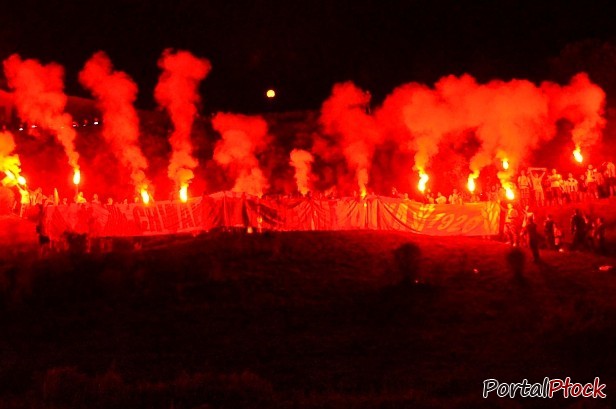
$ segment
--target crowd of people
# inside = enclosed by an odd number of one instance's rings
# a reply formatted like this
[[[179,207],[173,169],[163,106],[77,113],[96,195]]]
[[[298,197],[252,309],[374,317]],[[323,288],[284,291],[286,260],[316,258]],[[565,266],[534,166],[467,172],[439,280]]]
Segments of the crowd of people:
[[[573,173],[568,173],[566,178],[554,168],[548,173],[547,168],[528,168],[528,172],[523,169],[517,179],[516,184],[520,199],[520,203],[524,206],[531,204],[535,206],[556,205],[561,205],[565,203],[573,203],[616,196],[616,167],[613,162],[607,161],[598,169],[589,164],[586,170],[576,177]]]
[[[27,186],[16,185],[20,196],[19,200],[14,200],[12,209],[13,213],[23,217],[27,217],[29,210],[40,206],[45,207],[50,205],[67,206],[72,203],[81,204],[86,204],[86,203],[102,205],[114,205],[114,198],[107,198],[104,203],[101,201],[98,194],[94,193],[90,199],[87,199],[82,191],[77,192],[71,200],[66,197],[60,199],[56,194],[44,195],[41,187],[31,191]],[[129,205],[129,199],[124,199],[121,203],[125,205]],[[142,199],[136,197],[134,202],[138,202]]]
[[[545,168],[530,167],[522,170],[513,182],[512,189],[516,199],[522,207],[529,205],[537,207],[574,203],[616,196],[616,167],[613,162],[607,161],[598,169],[591,165],[581,174],[576,177],[572,173],[568,173],[566,178],[554,168],[550,172]],[[505,189],[499,181],[480,191],[470,192],[466,189],[453,188],[450,194],[446,195],[439,190],[436,194],[427,188],[420,200],[428,204],[460,204],[487,201],[501,202],[507,201]],[[20,199],[15,201],[14,209],[15,213],[23,217],[28,207],[41,204],[45,206],[49,204],[62,205],[67,205],[72,202],[80,204],[88,202],[83,193],[79,191],[70,201],[68,198],[58,199],[57,194],[43,195],[42,189],[31,190],[26,186],[16,185]],[[323,192],[309,192],[309,197],[317,199],[332,199],[338,197],[335,187]],[[102,203],[97,194],[93,194],[89,202],[93,204],[114,204],[114,200],[110,197]],[[408,199],[410,195],[401,193],[394,187],[391,192],[391,196]],[[126,199],[121,203],[128,204],[130,200]],[[134,202],[140,202],[140,198],[136,197]],[[355,192],[358,199],[359,194]]]
[[[533,209],[537,209],[548,206],[560,206],[564,204],[581,203],[616,196],[616,167],[612,161],[606,161],[598,168],[588,164],[581,174],[576,176],[572,173],[568,173],[566,178],[554,168],[550,171],[546,168],[531,167],[521,170],[515,179],[515,185],[511,186],[515,200],[508,199],[502,184],[495,184],[481,193],[469,192],[459,192],[455,187],[449,197],[438,191],[436,195],[427,189],[422,200],[429,204],[459,204],[483,201],[491,201],[500,203],[507,208],[503,213],[504,222],[503,235],[505,241],[513,246],[527,246],[531,248],[535,261],[539,260],[539,247],[558,251],[564,249],[564,240],[566,233],[571,235],[567,241],[569,250],[593,250],[600,254],[606,254],[605,234],[606,224],[603,217],[595,217],[583,213],[580,209],[576,209],[570,220],[568,225],[560,224],[549,214],[545,216],[542,226],[538,226]]]
[[[608,198],[616,195],[616,167],[613,162],[607,161],[598,169],[589,164],[582,175],[576,177],[570,172],[565,179],[555,168],[548,173],[546,168],[528,168],[528,174],[523,170],[517,178],[517,186],[521,213],[510,203],[508,204],[504,223],[504,234],[506,241],[514,246],[527,245],[531,248],[535,261],[540,261],[539,247],[559,251],[563,249],[565,232],[571,233],[568,250],[591,250],[601,254],[606,254],[605,234],[606,224],[603,217],[590,216],[577,208],[566,226],[555,221],[551,214],[547,214],[543,223],[543,236],[540,227],[536,225],[535,217],[531,207],[558,206],[569,203],[577,203],[591,201],[601,198]]]
[[[484,201],[500,202],[504,210],[502,214],[502,233],[505,241],[513,246],[529,246],[537,262],[539,258],[539,247],[557,251],[563,249],[565,233],[572,235],[567,242],[570,250],[584,249],[593,250],[601,254],[606,254],[605,237],[605,220],[601,217],[592,217],[577,209],[571,217],[569,226],[556,222],[550,213],[546,215],[542,226],[538,226],[534,210],[546,206],[558,206],[570,203],[577,203],[616,196],[616,167],[612,161],[606,161],[598,169],[590,165],[577,178],[570,172],[565,179],[555,168],[549,172],[546,168],[531,167],[521,170],[515,181],[514,192],[515,200],[506,199],[505,190],[500,182],[479,193],[454,188],[447,197],[439,191],[435,196],[428,188],[425,192],[423,202],[433,204],[460,204]],[[56,191],[49,195],[44,195],[41,187],[31,191],[27,186],[16,185],[19,200],[14,200],[13,212],[21,217],[28,217],[35,213],[42,219],[43,209],[49,205],[90,204],[113,205],[115,200],[109,198],[103,203],[97,194],[93,194],[89,201],[85,197],[83,192],[76,192],[72,200],[65,198],[60,200]],[[408,194],[402,195],[393,187],[391,196],[408,198]],[[121,204],[128,205],[130,200],[126,199]],[[322,197],[331,197],[324,192]],[[318,193],[310,196],[319,198]],[[140,198],[136,197],[134,202],[139,202]]]
[[[538,207],[560,205],[567,203],[575,203],[616,196],[616,167],[613,162],[607,161],[598,169],[592,165],[588,165],[584,172],[576,176],[571,172],[565,177],[555,169],[548,172],[548,168],[541,168],[531,167],[521,170],[511,187],[515,197],[523,207],[529,205]],[[491,201],[498,202],[507,200],[506,192],[501,182],[490,184],[487,189],[480,192],[470,192],[465,189],[461,191],[455,188],[448,196],[439,191],[435,194],[429,188],[423,193],[422,202],[429,204],[454,204],[473,203],[483,201]],[[393,187],[391,196],[398,197],[404,197]]]
[[[591,217],[576,208],[567,225],[562,225],[555,221],[551,214],[547,214],[543,223],[543,236],[540,231],[541,227],[536,224],[536,217],[528,205],[520,212],[512,203],[508,203],[505,215],[503,234],[507,243],[514,247],[527,246],[531,249],[535,262],[540,261],[539,248],[542,247],[548,250],[563,251],[565,232],[569,230],[571,238],[568,250],[572,251],[579,250],[590,250],[602,255],[607,253],[605,238],[606,224],[603,217]]]

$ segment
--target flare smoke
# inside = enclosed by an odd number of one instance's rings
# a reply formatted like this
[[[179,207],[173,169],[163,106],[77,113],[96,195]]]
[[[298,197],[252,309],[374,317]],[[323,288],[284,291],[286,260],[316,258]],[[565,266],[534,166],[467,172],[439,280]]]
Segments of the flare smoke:
[[[555,131],[555,123],[549,121],[547,109],[548,98],[532,83],[522,80],[514,80],[509,82],[494,81],[479,87],[478,91],[469,95],[470,105],[476,107],[485,106],[485,111],[483,119],[478,118],[479,112],[472,112],[478,116],[474,119],[477,124],[476,135],[482,144],[480,150],[471,158],[470,167],[474,175],[478,175],[484,167],[494,162],[495,158],[501,161],[507,160],[509,166],[498,174],[501,181],[507,180],[515,173],[522,162],[531,151],[537,148],[541,142],[553,138]]]
[[[157,63],[163,71],[155,90],[155,98],[159,105],[166,109],[174,125],[174,129],[169,140],[172,148],[172,152],[168,170],[169,177],[180,187],[186,186],[194,177],[193,169],[199,164],[192,154],[191,132],[192,126],[197,110],[196,104],[200,101],[198,90],[199,83],[207,76],[211,69],[211,65],[208,60],[195,57],[188,51],[174,51],[166,49]]]
[[[429,167],[432,159],[439,151],[439,143],[446,140],[468,138],[469,131],[480,141],[480,148],[470,160],[470,167],[473,177],[477,177],[482,169],[498,160],[507,159],[511,165],[508,170],[500,172],[499,177],[504,182],[514,173],[528,154],[555,135],[557,119],[567,119],[575,125],[571,136],[577,145],[588,146],[598,141],[604,122],[602,115],[604,95],[601,89],[590,82],[585,74],[579,74],[565,87],[546,82],[539,87],[526,80],[492,81],[486,84],[479,84],[470,75],[442,77],[433,88],[414,83],[404,85],[396,89],[384,102],[382,107],[375,115],[388,137],[397,138],[400,146],[415,151],[415,169],[422,171]]]
[[[605,93],[600,87],[590,81],[586,73],[579,73],[573,77],[568,85],[562,87],[552,83],[546,82],[542,84],[542,88],[550,99],[550,116],[556,120],[564,117],[573,124],[572,139],[577,148],[591,147],[599,141],[606,123],[604,116]]]
[[[293,149],[290,154],[290,163],[295,170],[295,177],[298,191],[304,196],[310,191],[308,182],[311,169],[311,165],[314,159],[311,153],[307,151],[299,149]]]
[[[79,156],[75,149],[75,143],[76,131],[72,128],[73,122],[72,118],[65,110],[67,98],[63,91],[64,87],[63,79],[64,71],[60,65],[53,63],[44,65],[33,59],[22,60],[19,55],[15,54],[4,61],[4,69],[9,87],[14,90],[15,104],[20,117],[24,121],[36,124],[54,133],[64,149],[71,167],[78,169],[78,162]]]
[[[96,98],[103,115],[104,122],[102,134],[123,167],[130,169],[131,181],[137,190],[148,185],[144,171],[147,169],[148,163],[139,146],[139,120],[133,104],[137,95],[137,86],[125,72],[115,71],[109,58],[104,52],[97,52],[87,62],[79,75],[79,80],[84,87],[90,90]]]
[[[370,94],[361,90],[351,82],[347,82],[334,85],[331,96],[322,104],[320,121],[325,133],[338,138],[348,165],[355,173],[362,196],[366,193],[372,159],[376,145],[380,142],[382,133],[378,130],[375,120],[371,115],[367,114],[366,110],[371,98]]]
[[[221,165],[228,169],[235,181],[233,191],[237,192],[246,193],[260,197],[268,187],[268,181],[259,167],[259,162],[256,156],[266,145],[269,139],[266,120],[259,116],[248,116],[237,114],[219,113],[212,119],[212,127],[221,134],[222,138],[215,146],[214,155],[214,160]]]

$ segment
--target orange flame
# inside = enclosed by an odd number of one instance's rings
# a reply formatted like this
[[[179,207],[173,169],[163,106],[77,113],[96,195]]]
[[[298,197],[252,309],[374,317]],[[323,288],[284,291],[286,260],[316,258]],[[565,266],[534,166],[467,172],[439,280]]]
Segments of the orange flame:
[[[472,192],[474,192],[476,188],[475,179],[474,175],[469,175],[468,180],[467,186],[469,191]]]
[[[511,187],[509,186],[505,186],[505,194],[507,199],[510,200],[514,200],[515,196],[515,195]]]
[[[188,190],[187,192],[188,186],[186,185],[182,185],[179,192],[180,200],[184,203],[186,203],[188,199]]]
[[[427,182],[428,182],[429,178],[430,177],[426,174],[422,172],[420,172],[420,178],[418,184],[418,190],[423,193],[425,191]]]
[[[81,178],[80,174],[80,170],[77,168],[75,168],[74,171],[73,179],[73,183],[76,185],[79,185],[80,183]]]
[[[6,176],[2,181],[2,185],[8,185],[13,186],[16,184],[21,186],[25,186],[26,184],[26,178],[13,171],[9,170],[5,170],[4,172]]]
[[[150,196],[147,190],[147,187],[143,187],[145,188],[142,188],[140,193],[141,193],[142,200],[145,205],[148,205],[150,200]]]
[[[577,148],[573,151],[573,155],[575,159],[578,163],[582,163],[584,158],[579,147],[575,147]]]

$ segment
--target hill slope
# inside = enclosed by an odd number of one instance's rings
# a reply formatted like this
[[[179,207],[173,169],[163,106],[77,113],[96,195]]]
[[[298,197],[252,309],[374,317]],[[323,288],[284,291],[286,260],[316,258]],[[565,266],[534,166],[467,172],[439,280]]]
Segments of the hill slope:
[[[523,407],[608,407],[607,401],[481,399],[482,381],[490,377],[509,382],[541,382],[545,376],[588,382],[598,375],[610,390],[616,379],[616,336],[615,271],[599,271],[599,267],[614,261],[589,254],[542,252],[546,264],[535,265],[527,261],[517,274],[512,267],[509,246],[466,238],[443,239],[382,232],[299,232],[256,235],[214,234],[195,237],[155,238],[144,241],[139,252],[117,241],[114,254],[58,256],[43,261],[25,257],[5,261],[0,272],[0,397],[4,407],[84,407],[180,408],[231,407],[274,408],[300,407],[367,408],[428,407],[432,408]]]

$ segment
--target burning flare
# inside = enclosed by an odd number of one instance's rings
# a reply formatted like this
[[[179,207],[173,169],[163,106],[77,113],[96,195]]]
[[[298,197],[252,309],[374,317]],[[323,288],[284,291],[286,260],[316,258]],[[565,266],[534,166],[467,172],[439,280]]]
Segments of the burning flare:
[[[78,185],[80,184],[81,178],[80,170],[77,168],[75,168],[74,171],[73,180],[73,184]]]
[[[418,190],[423,193],[425,191],[427,182],[428,182],[429,178],[429,176],[423,172],[420,171],[420,178],[418,184]]]
[[[141,190],[140,192],[142,200],[145,205],[148,205],[150,201],[150,196],[147,190],[147,186],[144,186]]]
[[[509,168],[509,163],[508,159],[503,159],[502,162],[502,166],[504,170],[508,170]]]
[[[14,153],[16,147],[13,136],[10,132],[0,132],[0,171],[5,173],[6,177],[2,179],[2,185],[9,186],[13,186],[16,184],[20,184],[25,185],[25,179],[19,175],[21,171],[21,164],[18,155]],[[22,178],[24,183],[20,183]]]
[[[184,184],[185,185],[182,185],[179,191],[179,195],[180,199],[183,203],[186,203],[188,200],[188,185]]]
[[[7,186],[13,186],[17,184],[17,185],[24,186],[26,185],[26,180],[23,176],[17,175],[11,171],[6,169],[5,173],[6,177],[2,180],[2,185]]]
[[[469,175],[468,179],[467,186],[468,189],[471,193],[475,191],[476,187],[475,181],[476,177],[475,175]]]
[[[505,190],[505,195],[508,200],[514,200],[515,196],[515,195],[510,185],[506,185],[504,186]]]
[[[580,149],[579,147],[575,147],[577,148],[573,151],[573,155],[575,159],[578,163],[582,163],[584,159]]]

